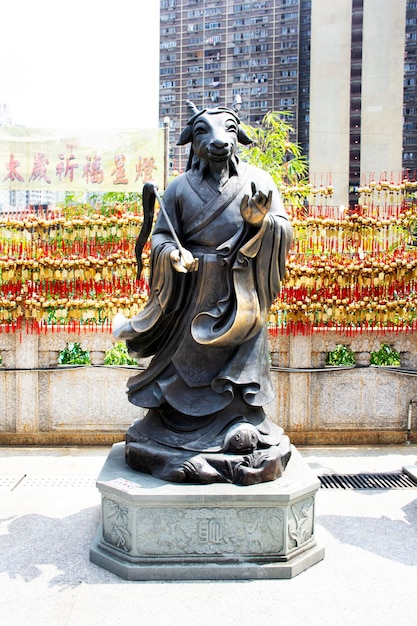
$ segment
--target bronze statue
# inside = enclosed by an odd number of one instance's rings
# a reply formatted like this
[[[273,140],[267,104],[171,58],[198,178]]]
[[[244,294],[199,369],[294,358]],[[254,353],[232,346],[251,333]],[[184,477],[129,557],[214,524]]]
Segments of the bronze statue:
[[[234,109],[216,108],[199,111],[189,102],[192,114],[179,139],[179,145],[192,144],[187,171],[174,179],[167,187],[152,236],[150,297],[142,312],[130,320],[118,315],[114,323],[114,336],[126,340],[130,355],[138,357],[154,356],[148,367],[128,380],[128,398],[133,404],[149,409],[146,415],[131,426],[126,435],[126,461],[133,468],[173,482],[230,482],[245,485],[273,480],[281,475],[290,457],[290,441],[283,431],[266,417],[263,407],[273,399],[274,394],[270,379],[267,322],[270,307],[278,292],[285,269],[285,260],[292,241],[292,230],[276,186],[268,173],[240,161],[236,154],[238,141],[248,146],[251,141],[242,128]],[[158,192],[151,184],[144,187],[144,202],[151,213]]]

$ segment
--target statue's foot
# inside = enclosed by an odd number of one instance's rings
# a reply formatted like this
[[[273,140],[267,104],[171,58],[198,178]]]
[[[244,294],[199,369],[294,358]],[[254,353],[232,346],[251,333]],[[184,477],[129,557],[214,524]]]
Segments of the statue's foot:
[[[279,446],[275,446],[262,450],[257,450],[250,455],[245,456],[245,462],[241,463],[237,469],[233,482],[242,485],[248,485],[271,481],[281,477],[286,467],[291,456],[291,445],[288,437],[284,436]]]
[[[269,452],[263,452],[261,458],[256,460],[256,463],[252,466],[244,464],[241,465],[236,473],[234,483],[245,486],[253,484],[257,484],[274,480],[282,475],[283,470],[280,458],[273,455]]]
[[[259,438],[257,429],[252,424],[246,423],[240,423],[231,427],[227,432],[224,441],[223,450],[232,454],[251,453],[257,448]]]
[[[188,482],[205,484],[223,482],[232,482],[225,474],[218,471],[215,466],[210,464],[204,457],[203,455],[197,455],[192,457],[183,463],[180,469],[184,474],[183,482]]]

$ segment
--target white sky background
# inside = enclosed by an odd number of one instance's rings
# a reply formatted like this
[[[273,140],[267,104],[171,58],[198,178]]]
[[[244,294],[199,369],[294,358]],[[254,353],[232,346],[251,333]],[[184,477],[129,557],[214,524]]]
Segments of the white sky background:
[[[159,0],[117,0],[111,3],[104,0],[15,0],[2,3],[0,14],[0,103],[8,105],[13,124],[41,128],[95,129],[158,128],[159,50]]]

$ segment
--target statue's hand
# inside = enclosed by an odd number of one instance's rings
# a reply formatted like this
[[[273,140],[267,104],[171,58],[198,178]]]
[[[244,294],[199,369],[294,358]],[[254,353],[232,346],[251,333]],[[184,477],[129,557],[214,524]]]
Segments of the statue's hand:
[[[257,191],[255,183],[252,182],[252,196],[249,200],[249,195],[246,194],[241,201],[240,210],[242,216],[245,221],[251,225],[260,227],[261,226],[265,216],[268,212],[271,206],[272,198],[272,190],[270,190],[267,197],[262,191]]]
[[[195,271],[198,269],[198,259],[194,258],[193,254],[188,250],[184,248],[181,248],[181,251],[177,248],[171,251],[170,256],[171,263],[175,270],[181,273],[185,273]]]
[[[118,339],[128,339],[135,336],[135,333],[132,327],[130,320],[125,317],[122,313],[117,313],[113,320],[112,329],[114,337]]]

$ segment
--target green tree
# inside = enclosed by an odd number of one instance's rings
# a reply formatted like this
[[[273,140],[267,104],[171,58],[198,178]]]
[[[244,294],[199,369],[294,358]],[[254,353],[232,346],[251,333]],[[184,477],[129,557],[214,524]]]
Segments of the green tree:
[[[291,113],[273,111],[267,113],[258,127],[241,124],[253,142],[250,146],[239,146],[239,154],[242,160],[259,167],[269,172],[281,193],[285,203],[299,207],[304,205],[309,192],[308,181],[308,167],[306,157],[302,155],[301,147],[291,140],[294,130],[287,120]]]

